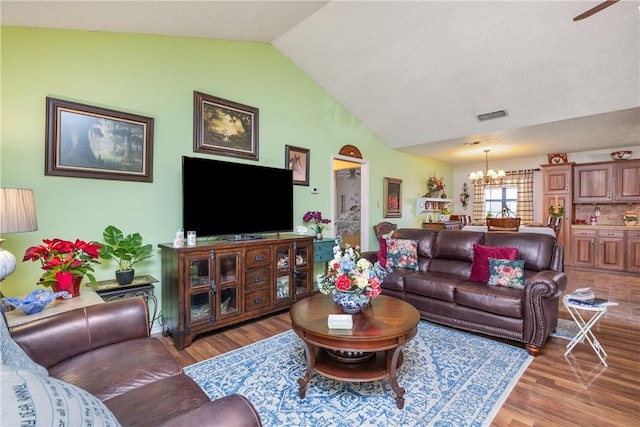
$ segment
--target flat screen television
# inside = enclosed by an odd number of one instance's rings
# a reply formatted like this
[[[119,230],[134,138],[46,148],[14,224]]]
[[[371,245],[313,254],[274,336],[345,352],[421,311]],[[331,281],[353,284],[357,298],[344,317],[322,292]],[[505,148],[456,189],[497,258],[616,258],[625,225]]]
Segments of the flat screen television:
[[[292,170],[184,156],[182,160],[182,206],[184,231],[196,231],[198,238],[203,237],[219,236],[233,240],[260,238],[263,233],[293,232],[293,174]]]

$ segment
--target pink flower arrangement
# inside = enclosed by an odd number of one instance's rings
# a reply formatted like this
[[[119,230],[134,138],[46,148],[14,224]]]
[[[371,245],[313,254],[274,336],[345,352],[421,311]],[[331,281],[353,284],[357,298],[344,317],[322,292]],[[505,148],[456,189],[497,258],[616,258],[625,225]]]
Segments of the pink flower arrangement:
[[[338,244],[334,248],[334,258],[327,265],[327,271],[319,285],[320,292],[324,294],[334,294],[341,291],[348,292],[366,293],[371,299],[375,299],[381,292],[381,288],[380,284],[388,272],[377,263],[371,263],[366,259],[361,257],[358,245],[354,248],[348,246],[343,252]]]
[[[323,228],[323,224],[328,224],[332,221],[329,219],[323,219],[321,212],[317,211],[309,211],[304,214],[303,218],[303,222],[306,223],[313,221],[316,224],[310,228],[316,233],[322,233]]]

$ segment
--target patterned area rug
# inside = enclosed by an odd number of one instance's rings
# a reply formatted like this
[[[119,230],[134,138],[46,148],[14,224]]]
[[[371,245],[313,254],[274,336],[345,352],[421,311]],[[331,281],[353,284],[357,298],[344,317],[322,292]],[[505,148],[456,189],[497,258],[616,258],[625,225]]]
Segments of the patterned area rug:
[[[550,336],[564,339],[568,340],[572,340],[574,336],[578,335],[579,329],[577,324],[572,320],[565,319],[559,318],[557,325],[556,330],[550,334]]]
[[[346,383],[323,377],[315,372],[308,385],[305,399],[299,399],[297,380],[304,375],[306,365],[302,343],[292,330],[228,353],[189,366],[184,369],[212,399],[235,393],[243,394],[254,404],[260,415],[264,426],[436,426],[484,426],[489,424],[526,368],[533,359],[524,349],[448,328],[420,321],[418,335],[404,347],[404,362],[398,372],[399,385],[406,389],[404,410],[396,409],[394,392],[386,380],[361,383]]]

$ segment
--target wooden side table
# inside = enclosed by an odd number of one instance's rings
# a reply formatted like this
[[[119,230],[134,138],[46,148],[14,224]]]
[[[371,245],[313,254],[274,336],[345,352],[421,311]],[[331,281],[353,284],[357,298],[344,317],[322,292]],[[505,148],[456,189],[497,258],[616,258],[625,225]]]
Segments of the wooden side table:
[[[141,296],[145,299],[149,307],[150,313],[153,313],[150,319],[150,330],[152,327],[157,317],[158,305],[157,299],[154,293],[154,284],[159,281],[150,275],[135,276],[131,284],[125,285],[119,285],[115,279],[102,281],[97,282],[96,293],[105,301],[109,301],[127,298],[137,297]]]
[[[28,315],[18,309],[11,310],[6,312],[5,316],[8,327],[12,327],[21,324],[25,323],[75,309],[97,304],[103,303],[104,301],[91,286],[81,286],[79,297],[61,300],[54,300],[40,312]]]

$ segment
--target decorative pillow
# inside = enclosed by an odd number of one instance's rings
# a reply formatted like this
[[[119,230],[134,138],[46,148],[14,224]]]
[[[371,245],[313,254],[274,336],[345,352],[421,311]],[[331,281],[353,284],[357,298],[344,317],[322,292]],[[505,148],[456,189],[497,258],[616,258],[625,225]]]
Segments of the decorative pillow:
[[[0,312],[0,325],[1,359],[2,363],[27,370],[34,373],[47,376],[48,372],[44,367],[34,362],[15,341],[14,341],[9,332],[3,315]]]
[[[396,268],[400,268],[418,270],[417,245],[417,241],[401,239],[395,239],[391,238],[387,240],[386,250],[387,248],[387,267]]]
[[[492,258],[514,260],[517,258],[517,248],[513,247],[496,247],[486,246],[474,243],[473,246],[474,256],[469,280],[472,281],[487,283],[489,279],[489,267],[488,258]]]
[[[490,274],[488,282],[489,285],[508,287],[522,289],[525,283],[524,276],[524,260],[512,260],[489,258],[489,268]]]
[[[32,372],[2,364],[0,368],[2,403],[1,402],[2,424],[9,426],[29,425],[48,426],[73,426],[116,427],[120,425],[116,418],[106,406],[95,396],[80,388],[52,377],[38,375]]]
[[[380,264],[381,268],[385,268],[387,263],[387,239],[385,238],[380,238],[379,241],[379,250],[377,255],[377,259]]]

